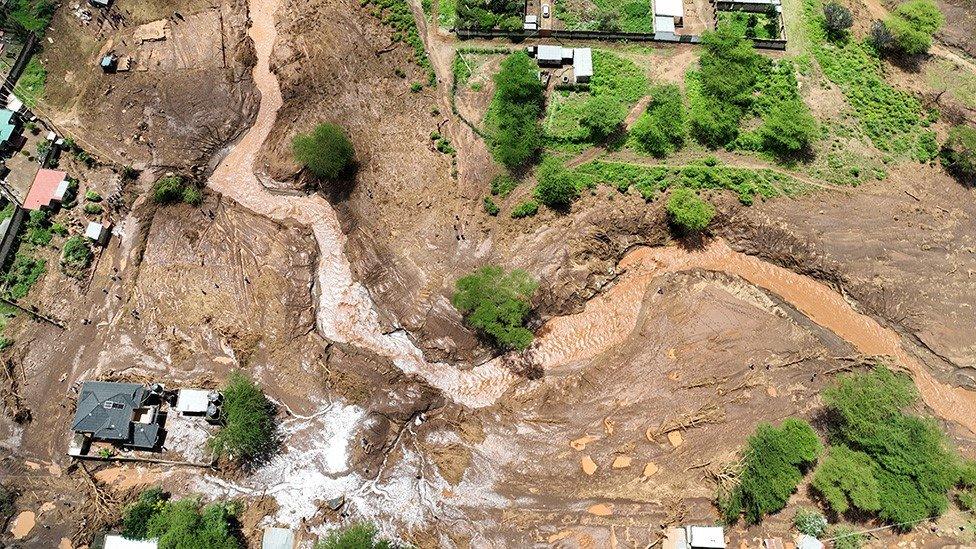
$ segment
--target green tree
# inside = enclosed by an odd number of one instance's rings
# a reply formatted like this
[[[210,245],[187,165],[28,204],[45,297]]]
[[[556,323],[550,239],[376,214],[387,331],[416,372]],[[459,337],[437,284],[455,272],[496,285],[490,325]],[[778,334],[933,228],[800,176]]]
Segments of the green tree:
[[[127,539],[142,540],[148,537],[149,523],[153,516],[159,512],[165,503],[165,495],[159,487],[153,487],[142,492],[136,501],[125,508],[123,517],[121,535]]]
[[[794,418],[787,418],[779,428],[766,423],[760,424],[756,432],[749,440],[744,454],[743,467],[739,477],[739,483],[729,497],[720,498],[723,514],[729,522],[735,522],[742,511],[749,523],[758,523],[763,516],[781,510],[802,479],[805,470],[816,461],[822,450],[820,440],[807,422]]]
[[[782,157],[789,157],[808,149],[811,143],[815,140],[818,133],[817,122],[804,102],[800,99],[776,102],[769,113],[764,117],[762,125],[759,130],[765,148],[772,153]]]
[[[761,59],[754,49],[751,41],[739,36],[732,25],[722,24],[714,31],[707,31],[702,35],[701,42],[703,48],[699,62],[703,91],[706,95],[741,105],[747,105],[751,99]]]
[[[355,155],[353,145],[340,126],[330,123],[321,123],[309,134],[298,135],[293,138],[292,147],[295,158],[297,162],[308,169],[316,176],[322,179],[333,180],[340,176],[352,165]]]
[[[67,275],[79,278],[82,276],[89,266],[93,258],[92,250],[85,237],[76,235],[67,239],[63,247],[60,261],[62,268]]]
[[[976,128],[965,125],[959,125],[952,128],[947,139],[941,148],[940,157],[943,164],[948,171],[969,185],[976,185]]]
[[[681,232],[689,234],[697,233],[705,229],[713,218],[715,211],[711,204],[701,198],[691,189],[684,187],[676,187],[671,192],[666,207],[670,220]]]
[[[499,71],[493,78],[496,87],[489,115],[493,127],[492,144],[492,151],[495,158],[509,169],[517,169],[528,163],[535,155],[541,145],[541,129],[539,121],[544,101],[542,85],[537,75],[538,70],[531,58],[524,52],[518,52],[508,56],[501,64]]]
[[[739,124],[744,112],[740,106],[731,102],[708,96],[703,96],[697,101],[692,102],[690,109],[690,127],[692,135],[701,143],[707,147],[714,149],[732,142],[738,136]]]
[[[489,337],[501,348],[522,350],[528,347],[532,340],[532,334],[524,325],[531,311],[530,299],[538,285],[525,271],[517,269],[507,273],[501,267],[495,266],[486,266],[456,281],[456,292],[452,295],[452,304],[464,315],[467,323]]]
[[[881,505],[880,498],[880,488],[874,474],[875,463],[867,454],[852,450],[842,444],[832,448],[814,474],[812,487],[823,496],[832,510],[839,515],[846,513],[851,507],[864,511],[878,511]]]
[[[223,391],[223,427],[210,439],[210,446],[217,455],[226,456],[245,464],[267,457],[274,448],[276,431],[273,406],[253,380],[239,372],[232,372]]]
[[[398,545],[390,541],[382,539],[377,539],[378,532],[374,524],[362,523],[331,532],[325,539],[318,542],[314,549],[396,549]]]
[[[20,35],[35,34],[41,35],[48,26],[56,8],[56,3],[51,0],[9,0],[0,10],[0,21],[5,26],[11,25]]]
[[[933,35],[944,25],[944,17],[933,0],[909,0],[900,4],[884,21],[884,25],[893,36],[895,45],[903,52],[912,55],[926,53],[930,47]]]
[[[823,12],[825,20],[825,27],[829,34],[834,37],[844,36],[853,25],[853,17],[851,11],[843,5],[833,0],[823,5]]]
[[[215,503],[203,506],[194,498],[163,503],[161,507],[150,519],[146,531],[146,538],[157,538],[158,549],[240,549],[241,545],[235,535],[235,507],[226,503]]]
[[[169,175],[162,178],[155,183],[153,187],[152,194],[154,202],[164,205],[166,204],[183,203],[196,206],[202,203],[202,193],[198,187],[192,182],[179,175]]]
[[[533,192],[534,198],[548,207],[559,210],[567,210],[578,196],[578,192],[573,175],[566,169],[559,160],[553,157],[547,157],[537,170],[538,183]]]
[[[651,88],[650,93],[651,99],[646,113],[640,117],[631,129],[631,135],[640,148],[657,157],[663,157],[681,148],[687,132],[684,106],[680,89],[675,85],[662,85]]]
[[[583,104],[580,121],[582,126],[588,129],[591,138],[597,141],[602,141],[615,132],[623,122],[627,113],[627,107],[613,96],[593,96]]]

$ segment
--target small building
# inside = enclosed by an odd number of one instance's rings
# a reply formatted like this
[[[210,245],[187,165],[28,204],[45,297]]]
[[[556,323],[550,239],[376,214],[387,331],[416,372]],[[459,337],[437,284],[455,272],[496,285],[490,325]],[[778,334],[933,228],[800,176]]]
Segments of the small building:
[[[89,0],[89,4],[97,8],[108,8],[111,0]]]
[[[653,0],[653,14],[655,18],[659,16],[664,17],[672,17],[675,27],[679,28],[683,26],[683,19],[684,11],[683,0]]]
[[[531,30],[533,31],[538,30],[538,16],[533,14],[525,15],[523,26],[523,30]]]
[[[209,396],[211,392],[207,390],[199,389],[180,389],[177,393],[177,400],[174,409],[183,415],[204,415],[210,402]]]
[[[26,198],[23,207],[28,210],[38,210],[44,208],[55,208],[61,204],[69,185],[66,172],[62,171],[42,168],[36,174]]]
[[[108,227],[104,224],[92,221],[86,226],[85,237],[91,240],[97,244],[103,246],[107,243],[110,232]]]
[[[663,545],[663,549],[723,549],[726,547],[724,535],[724,529],[720,527],[686,526],[687,527],[673,528],[669,529]]]
[[[654,27],[655,37],[659,39],[674,39],[676,34],[675,17],[667,16],[660,16],[656,15],[654,18]]]
[[[162,419],[159,413],[158,405],[150,404],[150,395],[142,384],[88,381],[84,383],[79,393],[72,429],[76,433],[88,435],[92,441],[107,442],[139,450],[153,450],[159,442],[162,430]]]
[[[289,529],[273,527],[269,527],[264,529],[261,549],[294,549],[295,545],[295,536],[293,531]]]
[[[573,71],[575,83],[588,83],[593,75],[592,52],[590,48],[573,48]]]
[[[0,109],[0,149],[7,149],[13,145],[13,140],[17,131],[18,123],[13,110],[7,109]]]
[[[539,67],[561,67],[565,65],[571,65],[573,70],[573,84],[588,83],[593,75],[592,52],[591,48],[566,48],[554,45],[540,45],[528,49],[529,55],[535,55]],[[562,78],[564,82],[568,82],[569,76],[564,74]]]
[[[797,549],[824,549],[824,544],[816,538],[805,534],[800,534],[796,539],[796,545]]]
[[[537,61],[540,66],[561,66],[567,62],[571,62],[573,57],[573,49],[554,45],[539,45],[536,49],[536,55]]]
[[[106,535],[104,541],[104,549],[158,549],[158,540],[154,539],[148,540],[133,540],[125,538],[120,535]]]

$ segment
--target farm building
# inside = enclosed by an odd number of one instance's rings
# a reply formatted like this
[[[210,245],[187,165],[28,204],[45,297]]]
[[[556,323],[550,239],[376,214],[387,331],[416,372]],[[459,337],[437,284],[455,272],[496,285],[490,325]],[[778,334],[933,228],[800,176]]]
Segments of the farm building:
[[[530,46],[528,52],[535,57],[540,67],[561,67],[565,65],[571,65],[573,83],[588,83],[593,75],[592,52],[591,48],[566,48],[554,45],[541,45],[536,47]]]

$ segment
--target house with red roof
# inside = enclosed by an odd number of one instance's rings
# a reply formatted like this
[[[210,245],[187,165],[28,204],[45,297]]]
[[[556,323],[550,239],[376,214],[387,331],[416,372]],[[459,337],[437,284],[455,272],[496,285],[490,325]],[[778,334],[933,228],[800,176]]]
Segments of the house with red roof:
[[[37,210],[43,208],[52,208],[60,204],[68,188],[67,174],[63,171],[48,169],[40,169],[35,177],[22,207],[28,210]]]

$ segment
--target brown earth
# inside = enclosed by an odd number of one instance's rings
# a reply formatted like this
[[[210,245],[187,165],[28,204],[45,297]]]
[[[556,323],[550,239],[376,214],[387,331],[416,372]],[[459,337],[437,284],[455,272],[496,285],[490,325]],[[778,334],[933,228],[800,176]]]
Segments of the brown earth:
[[[246,35],[247,21],[246,2],[239,0],[215,2],[156,0],[149,2],[121,2],[106,10],[89,10],[94,16],[91,21],[83,21],[66,5],[56,13],[41,56],[51,82],[37,110],[84,148],[102,158],[122,165],[178,167],[203,165],[250,124],[258,103],[249,71],[254,62],[253,48]],[[102,56],[111,52],[133,60],[131,71],[105,75],[98,65]],[[156,17],[168,27],[164,40],[140,40],[138,25],[149,23]]]

